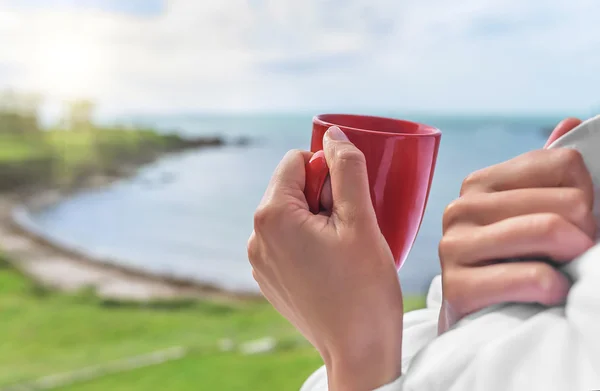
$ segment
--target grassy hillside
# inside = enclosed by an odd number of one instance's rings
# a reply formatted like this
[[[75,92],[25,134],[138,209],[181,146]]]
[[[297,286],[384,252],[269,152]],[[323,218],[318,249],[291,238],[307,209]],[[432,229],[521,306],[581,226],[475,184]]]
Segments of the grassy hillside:
[[[171,389],[180,391],[191,390],[295,390],[321,362],[316,352],[302,340],[295,330],[266,303],[228,304],[201,301],[158,303],[143,306],[103,302],[87,292],[71,295],[47,291],[19,274],[3,261],[0,265],[0,333],[3,341],[0,345],[0,387],[59,372],[69,371],[180,345],[192,349],[191,353],[183,359],[74,385],[67,390],[109,390],[146,391]],[[273,336],[284,342],[282,347],[272,352],[248,357],[235,352],[221,352],[217,349],[220,340],[227,337],[238,343],[266,336]],[[411,298],[406,301],[406,311],[423,306],[424,298]]]

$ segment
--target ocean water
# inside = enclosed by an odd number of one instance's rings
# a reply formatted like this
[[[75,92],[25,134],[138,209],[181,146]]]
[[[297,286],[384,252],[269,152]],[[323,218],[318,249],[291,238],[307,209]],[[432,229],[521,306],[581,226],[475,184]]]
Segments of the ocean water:
[[[32,215],[36,228],[61,241],[87,250],[95,255],[115,259],[124,264],[157,272],[213,283],[231,290],[257,291],[246,256],[246,241],[252,230],[252,217],[275,166],[287,150],[294,148],[308,149],[311,130],[311,115],[294,115],[216,116],[177,116],[153,118],[137,118],[135,122],[153,125],[165,130],[175,129],[185,135],[224,135],[231,138],[246,136],[253,138],[254,143],[246,147],[228,147],[195,151],[167,157],[142,169],[136,177],[116,183],[109,188],[81,193],[52,208]],[[553,126],[560,118],[522,117],[453,117],[414,115],[409,116],[398,113],[390,115],[423,122],[440,128],[443,134],[437,167],[428,205],[418,237],[407,261],[399,273],[406,293],[420,293],[426,291],[431,278],[440,271],[436,245],[441,237],[441,218],[445,206],[458,196],[462,179],[470,172],[543,146],[545,139],[542,129]]]

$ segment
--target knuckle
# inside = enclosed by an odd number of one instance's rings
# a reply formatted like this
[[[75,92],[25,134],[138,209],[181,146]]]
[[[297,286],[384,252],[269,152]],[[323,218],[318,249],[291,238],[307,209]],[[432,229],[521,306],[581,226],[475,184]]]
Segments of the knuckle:
[[[584,160],[580,152],[572,148],[557,148],[554,152],[553,156],[555,160],[553,164],[556,166],[556,171],[559,175],[561,184],[578,183],[579,186],[587,190],[587,203],[591,206],[593,199],[593,186],[592,179]]]
[[[271,205],[264,205],[266,206],[261,206],[255,211],[254,218],[254,229],[258,231],[258,230],[262,230],[271,225],[278,217],[278,213],[277,208]]]
[[[339,164],[360,165],[366,165],[366,159],[362,151],[354,147],[351,148],[347,147],[342,148],[338,148],[335,152],[335,158]]]
[[[460,193],[461,196],[466,193],[480,185],[485,174],[485,170],[478,170],[466,176],[462,183]]]
[[[288,162],[292,162],[296,160],[298,160],[304,162],[304,151],[300,149],[292,149],[287,151],[287,152],[282,160],[283,161]]]
[[[581,167],[585,167],[584,161],[582,156],[580,152],[572,148],[556,148],[553,153],[555,157],[563,167],[567,168],[571,168],[575,167],[577,168]]]
[[[298,149],[291,149],[287,151],[282,159],[282,161],[286,161],[288,159],[292,159],[297,158],[297,157],[302,155],[302,150]]]
[[[560,215],[552,213],[548,213],[546,214],[542,214],[535,216],[532,222],[532,226],[533,232],[536,232],[540,235],[554,241],[554,239],[559,239],[565,227],[565,222]]]
[[[443,231],[445,232],[449,227],[469,214],[470,204],[469,200],[463,197],[459,197],[461,198],[456,199],[447,205],[443,213],[443,217],[442,221]]]
[[[254,230],[258,230],[262,228],[266,225],[267,225],[271,217],[271,213],[269,208],[262,206],[264,207],[260,207],[255,211],[254,216]]]
[[[533,287],[540,302],[543,303],[549,303],[553,301],[555,294],[553,287],[554,278],[553,271],[549,266],[541,264],[537,264],[531,266],[527,272],[527,278],[528,284]]]
[[[564,201],[568,206],[570,215],[573,220],[579,222],[585,222],[592,213],[591,208],[588,202],[588,197],[585,192],[581,189],[572,189],[564,194]]]
[[[256,237],[254,233],[253,232],[247,242],[247,250],[248,258],[251,260],[256,258],[258,254],[258,246]]]
[[[248,241],[247,247],[247,251],[248,259],[253,267],[259,267],[262,262],[262,256],[258,242],[258,240],[254,234],[253,234]]]
[[[439,257],[442,268],[446,267],[454,263],[459,258],[460,254],[461,243],[461,239],[454,235],[444,235],[439,243],[438,249]]]

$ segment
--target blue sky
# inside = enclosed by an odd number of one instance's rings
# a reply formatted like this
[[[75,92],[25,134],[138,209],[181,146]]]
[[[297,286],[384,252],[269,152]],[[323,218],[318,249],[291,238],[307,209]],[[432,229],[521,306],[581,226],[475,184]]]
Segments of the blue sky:
[[[412,110],[435,112],[502,112],[587,113],[600,108],[600,47],[599,2],[595,0],[552,0],[529,2],[518,0],[407,1],[403,0],[145,0],[0,0],[0,87],[41,91],[50,106],[78,96],[94,99],[105,113],[136,112],[247,111]]]
[[[68,11],[76,9],[85,10],[98,10],[116,13],[123,13],[141,16],[155,15],[163,12],[165,4],[164,0],[15,0],[11,1],[4,1],[5,5],[14,8],[25,8],[41,10],[57,10]]]

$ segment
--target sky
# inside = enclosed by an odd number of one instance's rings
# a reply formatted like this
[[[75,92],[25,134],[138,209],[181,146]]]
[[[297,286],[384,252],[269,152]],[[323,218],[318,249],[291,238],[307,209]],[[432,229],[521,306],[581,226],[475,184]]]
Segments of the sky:
[[[258,111],[405,110],[442,113],[576,113],[600,110],[600,28],[600,0],[556,0],[534,1],[510,0],[410,0],[171,0],[0,0],[0,89],[41,92],[47,107],[58,107],[63,101],[78,98],[93,99],[103,113],[182,113],[216,111]]]

